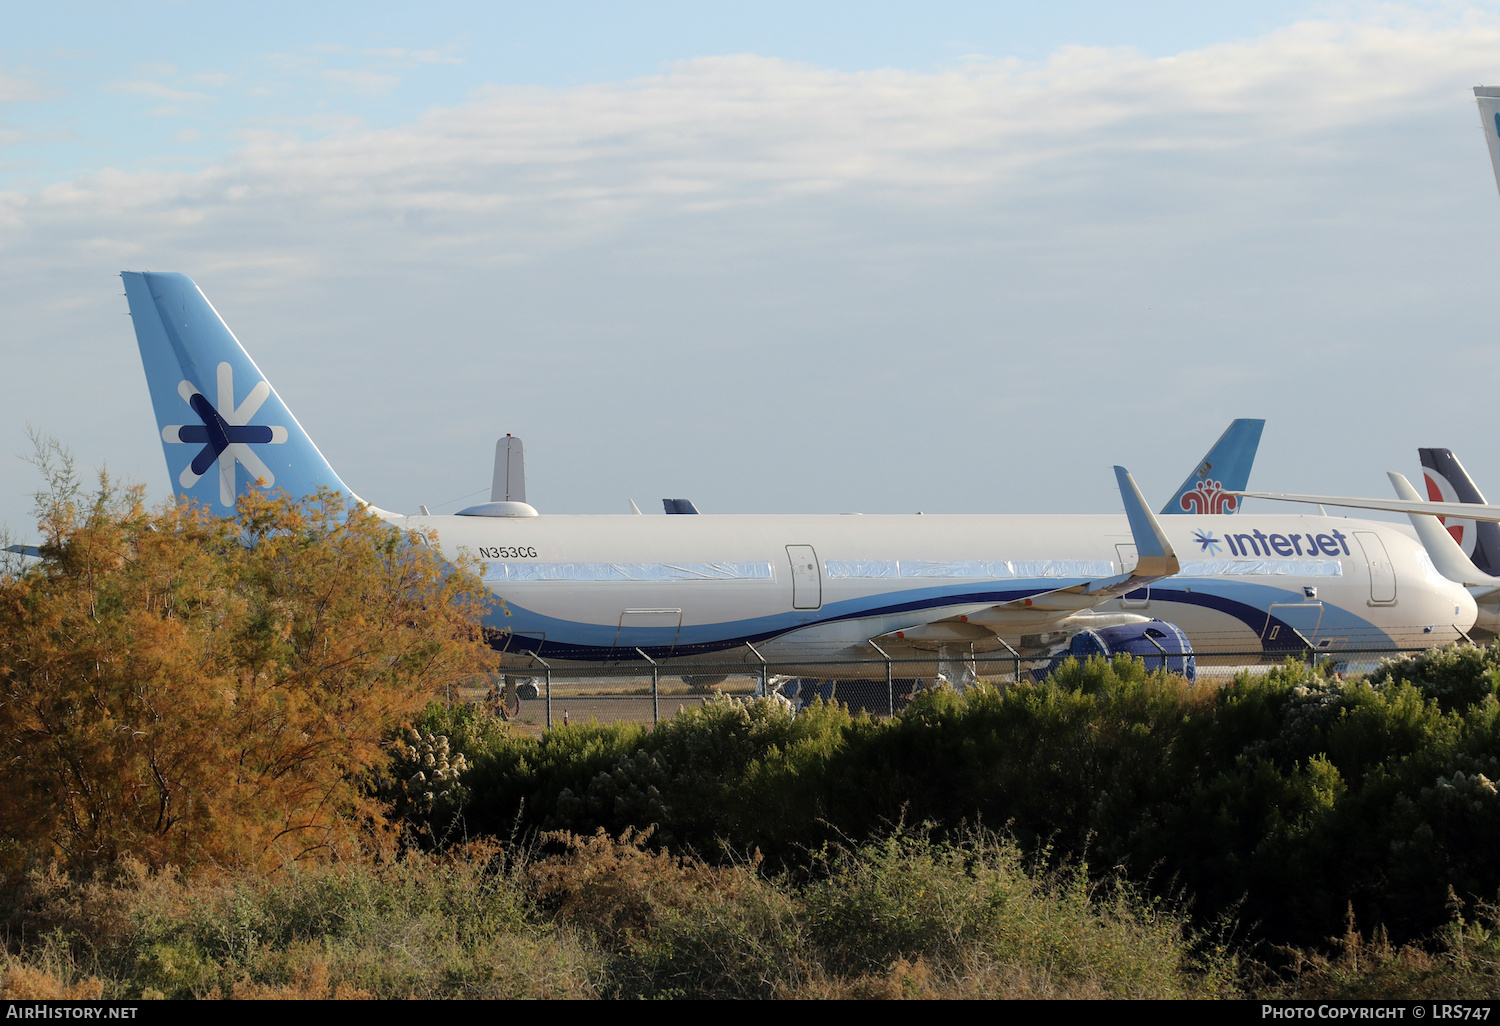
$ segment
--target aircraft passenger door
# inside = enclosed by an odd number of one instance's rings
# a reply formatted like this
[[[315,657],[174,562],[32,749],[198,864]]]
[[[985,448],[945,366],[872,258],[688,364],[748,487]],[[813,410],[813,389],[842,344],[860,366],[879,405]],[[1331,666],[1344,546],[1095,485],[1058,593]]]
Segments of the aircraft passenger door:
[[[1373,532],[1355,531],[1354,536],[1362,550],[1368,566],[1370,575],[1370,603],[1375,604],[1394,604],[1397,599],[1397,585],[1394,567],[1379,536]]]
[[[818,609],[821,605],[821,574],[813,545],[787,545],[786,549],[789,559],[792,577],[794,609]]]

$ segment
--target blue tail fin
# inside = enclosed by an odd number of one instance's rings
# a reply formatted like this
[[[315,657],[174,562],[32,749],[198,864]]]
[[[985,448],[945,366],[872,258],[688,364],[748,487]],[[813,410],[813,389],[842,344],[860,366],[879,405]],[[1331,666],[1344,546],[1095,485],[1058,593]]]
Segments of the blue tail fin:
[[[1242,501],[1226,492],[1246,489],[1265,421],[1261,419],[1235,419],[1174,495],[1161,510],[1161,514],[1204,513],[1233,513],[1239,511]]]
[[[1485,504],[1485,499],[1451,450],[1443,448],[1418,448],[1429,500]],[[1439,518],[1458,544],[1478,569],[1492,576],[1500,576],[1500,524],[1450,517]]]
[[[1497,184],[1500,185],[1500,88],[1480,86],[1474,89],[1480,115],[1483,134]]]
[[[194,282],[182,274],[125,272],[122,276],[168,466],[177,496],[202,502],[227,516],[239,496],[258,484],[302,497],[325,487],[355,497],[335,473]]]

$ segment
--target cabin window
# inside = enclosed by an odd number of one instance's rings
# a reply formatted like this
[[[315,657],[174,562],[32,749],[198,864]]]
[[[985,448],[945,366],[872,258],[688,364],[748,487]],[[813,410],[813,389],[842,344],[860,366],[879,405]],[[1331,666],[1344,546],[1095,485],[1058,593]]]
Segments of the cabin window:
[[[589,582],[624,581],[630,582],[714,580],[773,580],[772,565],[768,562],[597,563],[585,562],[565,563],[489,562],[482,578],[487,582],[520,581],[566,581]]]

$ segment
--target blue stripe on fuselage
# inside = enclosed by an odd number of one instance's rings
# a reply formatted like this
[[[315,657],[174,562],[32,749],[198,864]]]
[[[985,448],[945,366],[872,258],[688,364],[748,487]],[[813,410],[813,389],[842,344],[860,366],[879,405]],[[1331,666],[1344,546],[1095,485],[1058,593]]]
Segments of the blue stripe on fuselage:
[[[981,590],[970,584],[885,593],[827,604],[818,610],[790,611],[753,619],[677,627],[621,627],[616,624],[583,623],[546,616],[507,601],[504,608],[496,601],[486,619],[487,628],[513,636],[494,639],[497,647],[583,661],[616,660],[640,647],[651,659],[714,653],[764,641],[798,630],[837,622],[959,605],[1003,603],[1083,582],[1050,578],[1043,586]],[[1220,581],[1207,578],[1173,578],[1170,587],[1151,585],[1151,601],[1176,603],[1212,609],[1240,622],[1259,638],[1270,627],[1282,626],[1275,642],[1260,641],[1264,651],[1296,650],[1302,646],[1290,624],[1268,614],[1273,604],[1301,602],[1302,593],[1241,581]],[[1318,634],[1358,635],[1377,647],[1392,643],[1382,629],[1338,606],[1325,603]]]
[[[744,620],[676,627],[628,627],[563,620],[531,611],[509,600],[493,602],[485,623],[489,629],[516,634],[508,650],[535,650],[538,646],[524,635],[545,634],[545,653],[581,660],[619,659],[621,649],[632,655],[637,646],[652,658],[722,651],[765,640],[808,627],[850,620],[957,605],[1000,604],[1083,583],[1088,579],[1049,579],[1042,585],[976,590],[973,584],[916,589],[827,603],[817,610],[795,610]],[[566,642],[555,640],[559,636],[573,639]]]
[[[1174,603],[1211,609],[1240,621],[1261,638],[1260,645],[1264,651],[1299,651],[1305,648],[1289,623],[1268,613],[1272,605],[1293,604],[1303,601],[1300,593],[1244,582],[1211,582],[1205,586],[1204,579],[1173,578],[1169,588],[1154,584],[1150,588],[1150,603]],[[1316,635],[1352,636],[1361,639],[1361,645],[1375,648],[1394,647],[1395,643],[1387,633],[1366,619],[1356,616],[1341,606],[1325,603]],[[1282,628],[1275,641],[1267,641],[1264,636],[1273,626]],[[1145,598],[1144,592],[1134,592],[1126,598]]]

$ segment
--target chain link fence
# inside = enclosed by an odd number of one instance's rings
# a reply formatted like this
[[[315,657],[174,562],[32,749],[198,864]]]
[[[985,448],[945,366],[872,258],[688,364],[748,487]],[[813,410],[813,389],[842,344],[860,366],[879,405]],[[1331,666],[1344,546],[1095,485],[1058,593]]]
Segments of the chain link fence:
[[[695,664],[642,661],[584,667],[552,667],[538,660],[529,668],[509,668],[492,679],[449,696],[452,701],[485,702],[499,714],[546,727],[591,721],[655,723],[721,695],[740,699],[764,694],[786,702],[795,710],[815,700],[833,701],[876,716],[890,716],[901,710],[915,692],[947,681],[959,689],[974,684],[1008,685],[1043,680],[1065,657],[1029,658],[1013,653],[990,653],[945,662],[930,656],[909,658],[881,656],[859,660]],[[1386,649],[1214,652],[1194,654],[1196,686],[1225,687],[1241,672],[1263,673],[1289,659],[1346,675],[1370,672],[1384,659],[1424,651],[1420,648]],[[1154,673],[1179,667],[1175,656],[1146,656],[1146,668]]]

